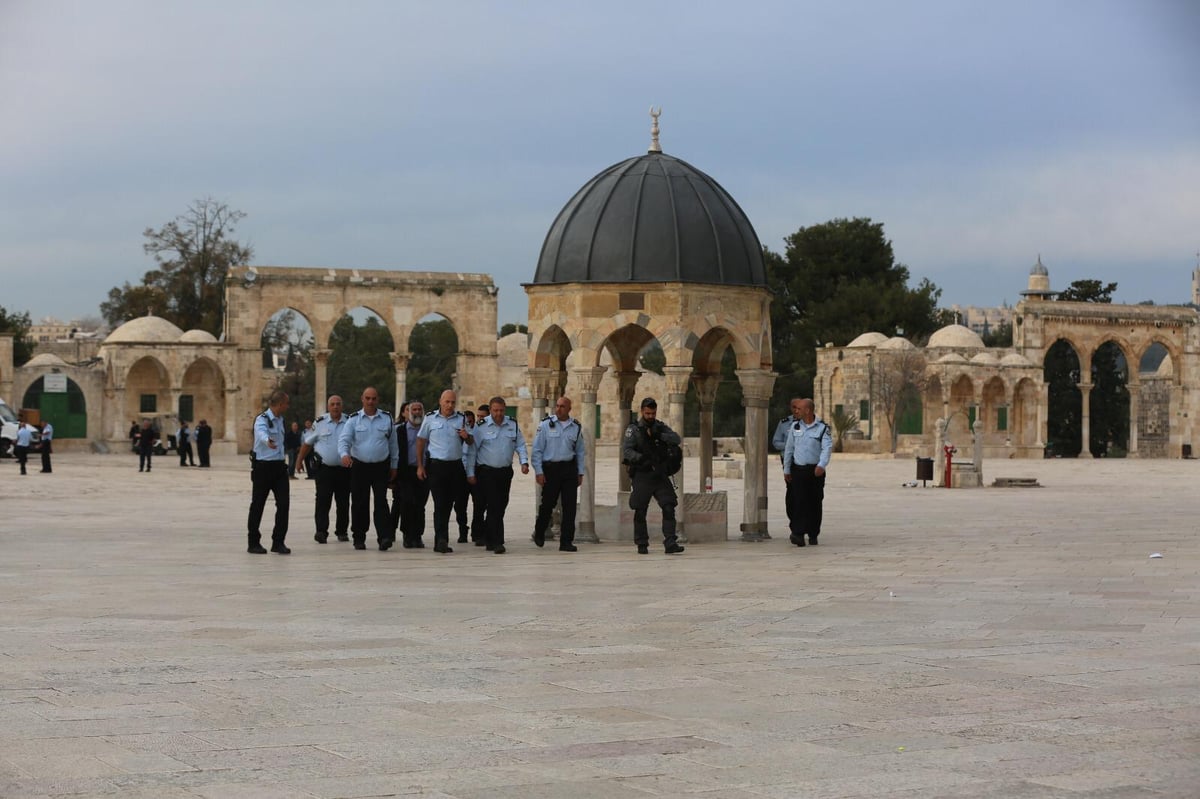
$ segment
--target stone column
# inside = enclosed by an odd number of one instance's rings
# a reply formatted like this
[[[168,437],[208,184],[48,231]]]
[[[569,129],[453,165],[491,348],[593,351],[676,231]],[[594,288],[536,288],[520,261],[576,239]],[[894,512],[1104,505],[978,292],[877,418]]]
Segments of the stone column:
[[[121,388],[112,389],[112,407],[117,409],[116,418],[116,427],[113,438],[118,439],[125,439],[128,434],[128,428],[125,426],[126,422],[131,421],[133,417],[125,418],[128,411],[125,404],[126,397],[125,390],[122,386]]]
[[[631,408],[635,395],[637,383],[641,375],[639,371],[616,372],[617,388],[619,407],[617,415],[620,430],[618,442],[618,448],[622,446],[624,432],[632,421],[634,412]],[[617,466],[618,474],[618,494],[628,494],[631,490],[631,482],[627,470],[621,463],[620,449],[618,449]]]
[[[683,440],[685,432],[685,408],[687,387],[693,371],[691,366],[664,366],[664,373],[668,394],[668,424]],[[679,471],[673,478],[679,498],[679,504],[677,510],[677,535],[680,542],[687,543],[685,501],[686,489],[685,476],[686,466],[682,464]],[[684,447],[684,464],[686,464],[686,447]]]
[[[327,372],[329,359],[332,353],[332,349],[316,349],[313,353],[314,359],[315,381],[315,403],[314,407],[319,415],[326,407],[327,397]]]
[[[944,478],[946,466],[945,444],[947,421],[945,418],[938,418],[935,424],[935,472],[934,477],[935,483],[935,487],[946,487]]]
[[[762,369],[736,370],[739,382],[742,388],[745,411],[745,432],[744,447],[746,460],[744,480],[743,521],[740,526],[743,541],[758,541],[769,539],[768,524],[767,478],[768,408],[776,374]]]
[[[699,492],[704,493],[712,478],[712,462],[714,454],[713,437],[713,408],[717,389],[721,381],[720,374],[694,375],[692,381],[696,391],[699,408]]]
[[[1126,385],[1130,395],[1129,416],[1129,432],[1127,444],[1127,458],[1138,458],[1138,418],[1140,410],[1140,383],[1135,379]]]
[[[238,400],[241,394],[237,387],[227,387],[225,391],[224,404],[224,429],[218,440],[238,442],[237,430],[237,416]],[[252,408],[249,418],[252,426],[253,417],[260,411]],[[247,439],[252,447],[252,434],[248,429],[246,433]],[[218,439],[215,431],[213,439]]]
[[[1082,458],[1094,457],[1090,451],[1090,395],[1093,385],[1086,383],[1081,383],[1077,386],[1081,394],[1081,437],[1082,447],[1079,457]]]
[[[1049,384],[1043,383],[1038,387],[1036,415],[1037,418],[1035,436],[1035,446],[1042,449],[1044,454],[1048,435],[1048,404]]]
[[[388,356],[392,358],[395,370],[395,406],[393,410],[393,416],[399,419],[399,408],[407,399],[406,390],[407,367],[412,353],[402,352],[390,352]]]
[[[577,385],[579,389],[581,406],[578,418],[581,424],[585,449],[585,475],[579,498],[576,529],[576,539],[583,542],[594,543],[598,542],[595,519],[595,486],[596,440],[594,434],[597,418],[597,410],[596,401],[599,384],[608,367],[579,367],[572,370]]]

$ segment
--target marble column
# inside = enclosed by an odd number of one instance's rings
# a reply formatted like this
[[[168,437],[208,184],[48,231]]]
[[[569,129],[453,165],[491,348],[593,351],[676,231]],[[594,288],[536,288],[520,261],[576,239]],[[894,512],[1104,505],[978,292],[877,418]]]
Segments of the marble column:
[[[585,469],[584,482],[580,492],[577,514],[576,539],[583,542],[594,543],[599,541],[596,531],[595,512],[595,485],[596,441],[594,433],[597,420],[597,407],[596,403],[599,384],[608,367],[578,367],[571,370],[579,391],[581,404],[578,417],[581,425],[585,450]]]
[[[635,417],[632,408],[637,384],[642,372],[636,371],[616,372],[619,408],[617,413],[619,434],[618,447],[621,447],[625,430]],[[631,490],[631,481],[629,477],[627,468],[621,463],[621,455],[618,449],[617,463],[618,477],[618,494],[628,494]]]
[[[327,400],[327,372],[329,359],[332,353],[332,349],[317,349],[313,351],[315,379],[315,403],[314,407],[319,415],[326,408]]]
[[[238,438],[236,426],[234,422],[238,418],[237,413],[238,401],[242,393],[237,386],[225,388],[224,407],[224,430],[219,434],[214,430],[214,439],[237,442]],[[252,408],[253,413],[251,417],[261,411]],[[253,438],[248,429],[247,434],[248,439]]]
[[[699,458],[698,491],[703,494],[711,483],[712,475],[712,463],[714,454],[713,437],[713,412],[716,391],[721,381],[720,374],[692,375],[692,383],[696,391],[699,409]]]
[[[128,410],[126,407],[126,396],[125,389],[121,387],[112,390],[112,394],[111,407],[117,409],[116,416],[116,426],[113,439],[125,439],[128,434],[127,422],[132,421],[135,417],[131,415],[127,416]]]
[[[1093,456],[1090,450],[1090,395],[1093,385],[1086,383],[1081,383],[1077,386],[1081,394],[1081,450],[1079,456],[1081,458],[1091,458]]]
[[[742,389],[745,412],[745,434],[744,445],[746,462],[744,480],[743,521],[740,527],[743,541],[759,541],[771,538],[768,528],[767,476],[768,406],[777,374],[760,368],[735,371]]]
[[[389,355],[392,359],[395,371],[395,406],[393,410],[393,416],[399,419],[399,407],[408,399],[406,395],[407,367],[410,361],[411,353],[405,352],[390,352]]]
[[[1127,384],[1130,398],[1129,411],[1129,431],[1127,445],[1127,458],[1138,458],[1138,419],[1140,408],[1140,383],[1135,379]]]

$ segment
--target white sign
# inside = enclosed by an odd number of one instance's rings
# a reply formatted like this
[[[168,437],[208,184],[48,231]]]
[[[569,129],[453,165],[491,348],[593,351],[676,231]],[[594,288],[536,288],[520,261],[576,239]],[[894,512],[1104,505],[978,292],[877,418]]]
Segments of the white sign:
[[[43,391],[46,393],[66,393],[68,381],[66,375],[60,374],[46,374],[43,378]]]

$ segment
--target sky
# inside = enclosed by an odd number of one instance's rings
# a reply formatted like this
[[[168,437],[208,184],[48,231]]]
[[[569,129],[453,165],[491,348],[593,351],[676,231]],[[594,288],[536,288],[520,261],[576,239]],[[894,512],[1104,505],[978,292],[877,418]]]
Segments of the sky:
[[[927,1],[633,2],[326,2],[250,0],[208,2],[0,0],[0,306],[38,319],[95,317],[110,288],[139,280],[154,263],[142,250],[142,231],[170,222],[198,198],[211,197],[247,214],[234,233],[266,265],[489,273],[499,288],[499,321],[525,321],[527,303],[521,284],[532,279],[544,237],[559,210],[592,175],[649,147],[649,106],[661,106],[662,149],[716,178],[744,208],[765,247],[782,252],[785,235],[834,218],[867,217],[883,224],[899,262],[942,289],[942,305],[1014,305],[1039,254],[1055,289],[1087,277],[1119,283],[1116,302],[1187,302],[1200,248],[1200,4],[1190,0]]]

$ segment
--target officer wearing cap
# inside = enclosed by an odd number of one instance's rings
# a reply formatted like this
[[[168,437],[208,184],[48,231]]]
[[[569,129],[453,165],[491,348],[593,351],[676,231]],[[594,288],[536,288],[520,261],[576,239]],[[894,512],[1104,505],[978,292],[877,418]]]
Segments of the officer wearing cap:
[[[535,433],[531,459],[536,481],[542,488],[541,501],[534,526],[533,541],[539,547],[544,546],[546,533],[554,507],[562,499],[561,529],[559,543],[559,551],[576,552],[574,541],[578,489],[582,484],[585,471],[585,444],[579,422],[570,417],[572,401],[564,396],[555,401],[555,415],[549,416],[540,423]]]
[[[284,544],[288,528],[290,502],[289,483],[284,450],[285,422],[283,416],[289,406],[289,394],[276,389],[270,396],[268,409],[256,418],[253,428],[252,473],[252,499],[248,516],[248,553],[265,554],[267,550],[261,546],[260,524],[268,494],[274,494],[276,509],[271,551],[285,556],[292,551]],[[144,427],[142,437],[153,437],[152,431]]]
[[[312,467],[316,474],[309,476],[317,481],[314,518],[316,528],[315,541],[321,544],[326,544],[329,530],[329,513],[331,505],[336,503],[336,516],[335,533],[338,541],[348,541],[349,511],[351,487],[351,470],[342,466],[338,446],[340,434],[348,419],[343,413],[343,399],[336,394],[327,399],[327,414],[319,417],[305,434],[298,458],[299,469],[304,470],[310,452],[315,454]]]
[[[784,462],[784,451],[794,423],[801,419],[801,398],[791,398],[789,406],[790,414],[779,421],[772,438],[772,447],[780,454],[781,466]],[[787,515],[790,527],[793,520],[792,502],[785,502]]]
[[[528,474],[529,466],[524,438],[515,421],[505,416],[506,404],[502,397],[496,396],[490,400],[490,414],[481,418],[472,431],[474,446],[469,449],[465,464],[468,482],[478,489],[475,498],[477,509],[481,507],[485,518],[485,529],[482,533],[487,549],[498,555],[506,551],[504,544],[504,515],[509,502],[513,471],[512,462],[514,454],[518,457],[522,474]]]
[[[833,453],[832,433],[828,425],[815,415],[815,407],[812,399],[799,399],[800,418],[793,422],[784,451],[783,473],[787,486],[786,500],[791,531],[790,540],[795,546],[804,547],[806,534],[810,545],[817,545],[821,529],[823,496],[826,479],[826,469]]]
[[[681,445],[680,436],[663,422],[657,420],[657,402],[650,396],[641,401],[639,419],[627,426],[623,442],[623,463],[627,464],[631,480],[629,506],[634,512],[634,538],[639,554],[648,554],[648,536],[647,513],[652,497],[659,505],[662,512],[662,528],[666,555],[682,553],[685,548],[677,542],[675,509],[679,501],[672,480],[661,468],[659,448],[662,443]]]
[[[398,448],[392,416],[378,407],[379,395],[375,387],[366,387],[361,397],[362,409],[350,415],[339,434],[338,450],[342,466],[351,470],[351,530],[356,551],[365,549],[366,534],[373,516],[379,550],[386,551],[393,545],[392,531],[386,493],[388,484],[395,478],[398,461]]]
[[[457,397],[454,391],[445,389],[440,396],[438,412],[426,417],[417,435],[416,454],[418,479],[427,480],[434,503],[434,552],[449,554],[454,551],[449,545],[449,520],[460,485],[465,479],[465,469],[463,461],[463,443],[471,441],[469,429],[462,414],[456,411]]]

